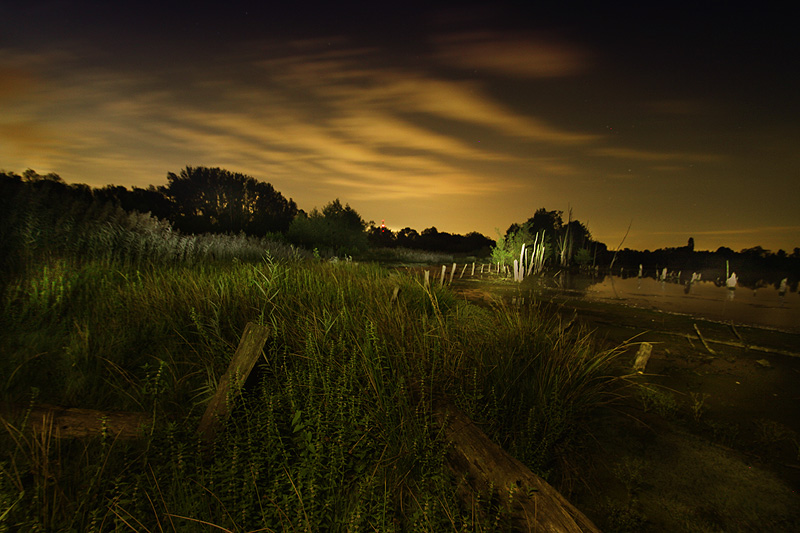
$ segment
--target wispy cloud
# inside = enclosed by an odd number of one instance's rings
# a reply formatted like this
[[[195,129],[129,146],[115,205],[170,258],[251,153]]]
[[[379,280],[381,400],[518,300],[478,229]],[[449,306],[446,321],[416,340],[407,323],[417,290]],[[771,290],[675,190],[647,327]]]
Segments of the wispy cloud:
[[[435,57],[445,64],[471,70],[478,69],[501,75],[528,78],[554,78],[578,75],[589,68],[591,53],[550,33],[537,35],[505,33],[483,31],[443,35],[433,40],[439,49]]]
[[[635,149],[616,146],[618,147],[599,147],[588,150],[588,154],[599,156],[626,160],[652,162],[654,163],[671,161],[700,162],[707,163],[721,160],[722,156],[717,154],[684,152],[662,152],[647,150]]]

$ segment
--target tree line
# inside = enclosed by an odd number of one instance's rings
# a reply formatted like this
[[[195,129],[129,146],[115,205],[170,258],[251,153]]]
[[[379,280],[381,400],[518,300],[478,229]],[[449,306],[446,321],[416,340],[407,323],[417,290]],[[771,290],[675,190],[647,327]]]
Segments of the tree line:
[[[270,184],[246,175],[218,168],[188,166],[178,173],[168,172],[166,185],[128,188],[112,185],[96,188],[81,184],[68,184],[56,173],[42,175],[29,169],[19,175],[12,172],[0,172],[0,189],[6,214],[2,219],[2,232],[10,232],[13,226],[23,227],[28,205],[37,213],[47,211],[52,224],[63,224],[68,220],[82,219],[87,214],[119,208],[126,212],[148,213],[160,220],[168,221],[173,228],[185,234],[220,233],[282,238],[291,243],[333,254],[354,254],[371,247],[403,247],[452,253],[487,252],[495,242],[476,232],[464,236],[440,232],[434,227],[419,232],[408,227],[396,232],[364,220],[356,210],[336,199],[321,208],[305,212],[290,198],[286,198]]]
[[[336,199],[321,208],[305,212],[290,198],[286,198],[270,184],[246,175],[218,168],[188,166],[177,174],[168,172],[166,185],[129,188],[111,185],[95,189],[83,184],[68,184],[55,173],[41,175],[30,169],[20,174],[0,171],[0,252],[8,256],[9,249],[23,247],[34,239],[41,224],[60,227],[54,235],[64,235],[80,220],[105,221],[114,209],[151,214],[184,234],[240,234],[281,239],[285,242],[338,255],[359,253],[370,247],[404,248],[492,258],[493,262],[511,265],[523,246],[543,245],[545,265],[552,268],[604,268],[614,262],[615,269],[662,269],[690,271],[734,269],[739,272],[773,272],[775,276],[800,278],[800,247],[790,253],[780,250],[774,253],[757,246],[737,252],[725,247],[712,251],[694,251],[694,241],[691,237],[686,246],[642,251],[627,249],[613,251],[593,238],[587,226],[567,213],[566,222],[563,211],[540,208],[526,221],[513,224],[495,241],[477,232],[461,235],[438,231],[435,226],[419,231],[409,227],[396,231],[365,221],[356,210]]]

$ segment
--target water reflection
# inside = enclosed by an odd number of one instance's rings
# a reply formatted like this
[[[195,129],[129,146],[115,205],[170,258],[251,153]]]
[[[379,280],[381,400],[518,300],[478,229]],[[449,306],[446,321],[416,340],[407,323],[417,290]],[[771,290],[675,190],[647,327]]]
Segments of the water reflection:
[[[800,295],[786,291],[786,283],[779,287],[761,285],[751,291],[743,287],[730,284],[727,279],[715,282],[699,280],[695,277],[682,280],[680,276],[657,279],[649,277],[632,277],[605,275],[588,276],[564,272],[552,277],[540,277],[525,281],[537,292],[558,294],[563,296],[615,302],[631,306],[685,314],[721,321],[764,326],[800,332]]]

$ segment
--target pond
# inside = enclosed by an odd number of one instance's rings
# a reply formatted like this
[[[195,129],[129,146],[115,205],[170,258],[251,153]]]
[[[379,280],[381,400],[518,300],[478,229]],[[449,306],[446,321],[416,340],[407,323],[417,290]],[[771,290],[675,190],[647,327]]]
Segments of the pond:
[[[762,287],[755,290],[741,287],[732,290],[709,281],[700,281],[692,283],[682,283],[663,281],[648,277],[624,277],[605,275],[593,277],[562,272],[554,277],[540,277],[526,280],[525,284],[543,294],[610,302],[635,307],[694,316],[711,320],[779,329],[800,334],[800,295],[796,292],[786,292],[782,294],[774,287]]]

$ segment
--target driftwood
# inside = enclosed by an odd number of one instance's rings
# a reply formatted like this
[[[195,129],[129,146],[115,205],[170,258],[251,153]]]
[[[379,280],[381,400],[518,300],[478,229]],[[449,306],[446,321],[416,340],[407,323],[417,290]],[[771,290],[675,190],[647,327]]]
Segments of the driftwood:
[[[462,412],[450,404],[442,404],[435,410],[435,416],[445,435],[451,444],[446,460],[450,471],[459,478],[464,478],[473,493],[497,497],[500,502],[508,508],[511,514],[514,531],[560,533],[599,532],[598,528],[584,515],[564,498],[559,492],[492,441]]]
[[[233,395],[238,394],[254,367],[270,334],[269,327],[248,323],[245,328],[236,351],[226,372],[221,378],[216,391],[209,403],[199,424],[198,431],[202,439],[208,443],[213,440],[219,427],[227,418],[230,413],[230,400]]]
[[[716,354],[713,349],[710,348],[710,347],[701,333],[697,325],[698,324],[693,324],[693,326],[699,338],[702,342],[707,351],[712,355],[716,355]]]
[[[44,404],[37,404],[31,407],[25,407],[18,405],[7,407],[4,410],[11,420],[18,419],[24,416],[27,420],[26,425],[36,433],[46,433],[57,438],[77,438],[99,436],[104,434],[116,438],[135,438],[141,436],[144,428],[152,424],[152,418],[148,413],[138,412],[105,411],[77,408],[68,408]]]
[[[652,353],[652,344],[647,342],[642,342],[636,356],[633,367],[633,371],[642,373],[645,369],[650,357]]]

